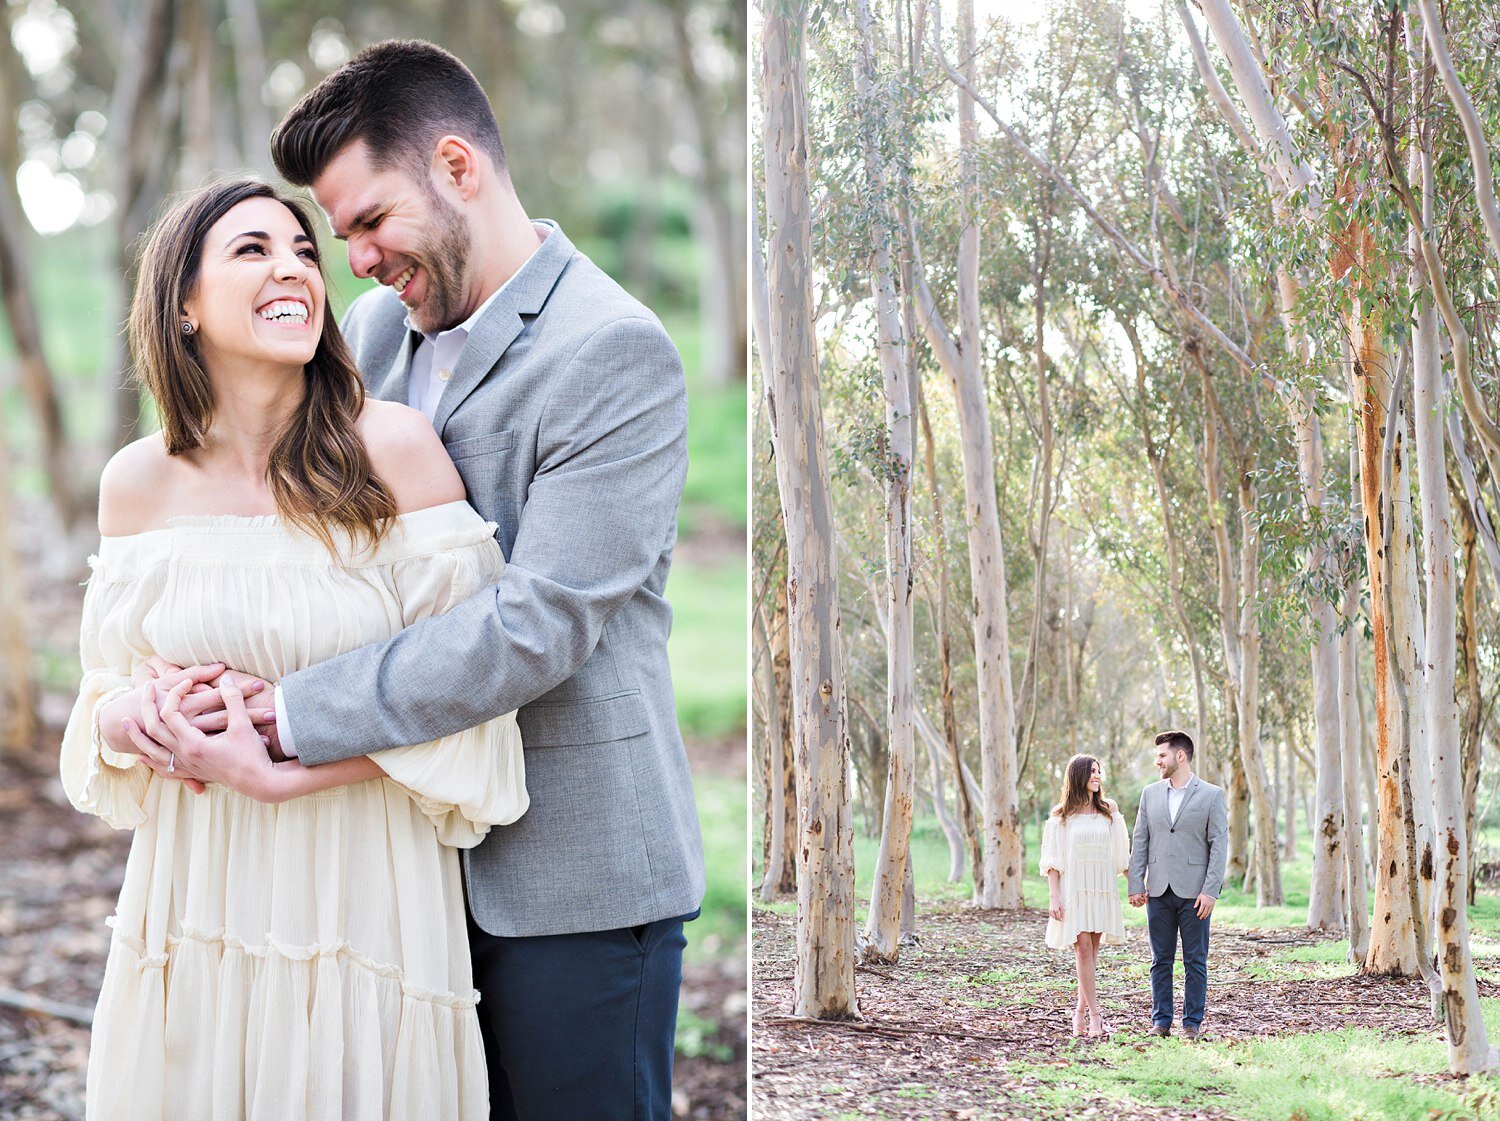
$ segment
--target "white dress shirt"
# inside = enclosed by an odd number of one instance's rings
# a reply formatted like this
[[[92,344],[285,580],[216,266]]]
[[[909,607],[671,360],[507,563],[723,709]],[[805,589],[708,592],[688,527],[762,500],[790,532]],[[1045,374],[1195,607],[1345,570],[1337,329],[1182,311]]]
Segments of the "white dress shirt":
[[[1169,779],[1169,818],[1174,825],[1186,796],[1190,783],[1186,784],[1179,788],[1171,784]]]

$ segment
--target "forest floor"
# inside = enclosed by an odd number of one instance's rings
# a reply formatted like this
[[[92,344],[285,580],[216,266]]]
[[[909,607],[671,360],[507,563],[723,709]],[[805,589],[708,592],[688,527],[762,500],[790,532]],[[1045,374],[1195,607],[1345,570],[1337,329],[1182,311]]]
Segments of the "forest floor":
[[[919,942],[903,948],[899,964],[857,970],[858,1022],[821,1023],[791,1018],[795,921],[784,905],[752,913],[752,1096],[757,1120],[1108,1118],[1118,1121],[1320,1121],[1418,1121],[1500,1118],[1500,1080],[1446,1075],[1446,1049],[1420,980],[1361,977],[1346,960],[1347,943],[1295,928],[1252,929],[1216,923],[1212,932],[1205,1036],[1198,1045],[1150,1036],[1149,948],[1144,927],[1130,925],[1124,945],[1101,950],[1099,988],[1112,1036],[1101,1043],[1070,1038],[1074,988],[1072,956],[1044,947],[1045,911],[993,912],[945,901],[919,913]],[[1500,1027],[1500,979],[1485,972],[1481,984],[1492,1041]],[[1500,946],[1479,936],[1475,953],[1488,959]]]

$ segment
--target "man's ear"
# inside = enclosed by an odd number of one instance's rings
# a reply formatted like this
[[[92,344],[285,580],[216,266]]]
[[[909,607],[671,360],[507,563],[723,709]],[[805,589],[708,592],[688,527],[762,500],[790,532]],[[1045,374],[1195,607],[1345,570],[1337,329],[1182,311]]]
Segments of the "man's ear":
[[[472,199],[477,193],[483,173],[483,157],[468,141],[458,136],[449,134],[440,138],[435,147],[431,167],[432,173],[440,189],[446,188],[455,192],[465,201]]]

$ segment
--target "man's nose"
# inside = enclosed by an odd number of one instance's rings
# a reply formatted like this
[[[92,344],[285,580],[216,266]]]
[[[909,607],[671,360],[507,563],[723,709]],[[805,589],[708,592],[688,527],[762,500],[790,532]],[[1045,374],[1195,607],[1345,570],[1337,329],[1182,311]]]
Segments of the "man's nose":
[[[363,279],[374,275],[381,258],[380,252],[363,237],[351,237],[348,242],[348,257],[351,270],[355,276]]]

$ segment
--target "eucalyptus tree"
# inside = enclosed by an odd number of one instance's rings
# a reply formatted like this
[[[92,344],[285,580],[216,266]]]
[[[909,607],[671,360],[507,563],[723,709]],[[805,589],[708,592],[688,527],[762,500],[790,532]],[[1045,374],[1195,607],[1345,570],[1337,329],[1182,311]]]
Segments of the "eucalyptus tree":
[[[782,514],[787,536],[789,627],[799,809],[797,949],[794,982],[794,1014],[822,1018],[858,1015],[854,986],[854,918],[852,833],[848,793],[848,737],[842,652],[840,648],[837,566],[823,423],[810,268],[811,214],[806,116],[806,9],[797,2],[769,4],[764,12],[761,42],[764,174],[769,302],[767,399],[772,426]]]
[[[979,199],[976,108],[972,92],[956,91],[959,143],[956,283],[957,331],[951,329],[919,267],[916,289],[921,325],[952,392],[959,417],[973,602],[972,631],[974,637],[979,713],[979,747],[982,788],[981,826],[984,874],[974,884],[974,901],[983,907],[1012,909],[1022,906],[1023,858],[1018,806],[1015,740],[1015,712],[1005,554],[1001,536],[990,420],[985,399],[982,360],[980,286]],[[959,48],[972,83],[978,54],[972,0],[959,0]],[[933,36],[941,35],[937,8],[928,8]],[[913,246],[921,242],[916,230],[912,231]]]

